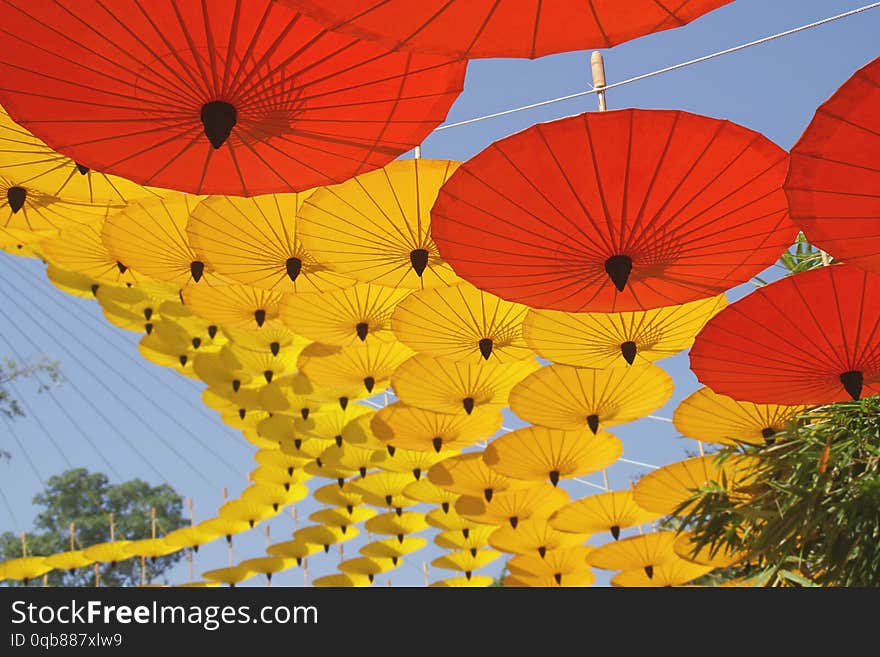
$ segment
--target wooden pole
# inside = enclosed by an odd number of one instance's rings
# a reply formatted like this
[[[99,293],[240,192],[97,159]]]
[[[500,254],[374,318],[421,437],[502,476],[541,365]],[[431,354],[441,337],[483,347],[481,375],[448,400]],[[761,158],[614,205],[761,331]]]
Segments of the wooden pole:
[[[605,73],[604,60],[602,54],[598,51],[594,51],[591,56],[591,70],[594,90],[596,91],[598,106],[598,111],[606,111],[607,108],[605,94],[606,80]]]
[[[115,518],[114,513],[111,512],[109,515],[110,535],[110,542],[115,542]]]
[[[422,570],[423,570],[425,586],[428,587],[430,582],[429,579],[429,574],[428,565],[426,561],[422,561]]]
[[[94,586],[99,588],[100,584],[100,574],[99,567],[98,563],[94,563]]]
[[[607,469],[603,469],[602,472],[604,487],[606,491],[610,491],[609,479],[608,478]]]
[[[414,147],[414,159],[421,159],[421,146],[419,145]]]
[[[75,523],[69,523],[69,535],[70,551],[75,551]]]
[[[27,544],[26,533],[22,532],[21,537],[22,557],[26,557],[28,556],[27,551]]]
[[[309,587],[308,564],[308,558],[304,557],[302,560],[302,568],[304,580],[304,586]]]
[[[155,507],[151,507],[150,513],[151,521],[151,535],[152,539],[156,539],[156,511]]]

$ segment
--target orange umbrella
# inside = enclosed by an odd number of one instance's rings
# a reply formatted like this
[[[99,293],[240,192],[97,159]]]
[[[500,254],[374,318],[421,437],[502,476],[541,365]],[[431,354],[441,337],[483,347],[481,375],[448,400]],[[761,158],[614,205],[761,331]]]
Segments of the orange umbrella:
[[[623,312],[647,310],[711,297],[750,279],[775,262],[792,243],[798,231],[790,220],[782,186],[788,163],[788,154],[763,136],[736,124],[679,111],[629,109],[578,115],[535,126],[493,144],[459,168],[442,189],[432,209],[432,234],[442,254],[464,280],[504,299],[537,308],[576,312]]]

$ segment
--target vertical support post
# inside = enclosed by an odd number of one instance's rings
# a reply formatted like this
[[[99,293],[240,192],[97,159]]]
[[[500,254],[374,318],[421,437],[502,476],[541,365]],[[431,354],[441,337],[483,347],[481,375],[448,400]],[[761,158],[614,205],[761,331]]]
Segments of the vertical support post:
[[[419,145],[414,147],[414,159],[421,159],[421,145]]]
[[[69,527],[69,537],[70,551],[75,551],[75,523],[70,522]]]
[[[606,79],[605,74],[604,59],[600,51],[594,51],[591,56],[591,68],[593,87],[596,92],[599,111],[606,111],[607,108],[605,95]]]

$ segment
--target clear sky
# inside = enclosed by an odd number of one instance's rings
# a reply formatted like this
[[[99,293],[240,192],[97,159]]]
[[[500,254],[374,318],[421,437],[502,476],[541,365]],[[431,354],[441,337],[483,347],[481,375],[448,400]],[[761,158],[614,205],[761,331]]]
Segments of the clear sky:
[[[139,336],[113,327],[103,317],[97,302],[66,296],[47,282],[41,262],[0,254],[0,354],[19,359],[44,354],[59,361],[67,382],[41,395],[30,382],[13,385],[27,404],[28,416],[9,425],[0,418],[0,446],[12,454],[11,463],[0,463],[0,506],[0,530],[28,531],[35,512],[31,499],[46,478],[74,465],[108,473],[112,481],[140,477],[154,483],[167,482],[194,501],[197,522],[216,513],[225,486],[233,497],[246,486],[254,448],[199,401],[202,385],[142,360],[136,347]],[[828,25],[609,91],[608,107],[676,108],[736,122],[762,133],[787,150],[795,143],[819,104],[859,68],[879,55],[880,8]],[[779,32],[868,4],[868,0],[738,0],[684,27],[650,36],[604,51],[608,84]],[[589,52],[581,51],[531,60],[483,60],[470,63],[464,91],[450,112],[449,123],[585,90],[590,80]],[[494,141],[533,124],[595,109],[595,97],[587,96],[553,105],[434,133],[425,141],[422,157],[466,160]],[[678,436],[669,422],[645,419],[611,429],[624,443],[624,458],[660,466],[696,452],[696,443]],[[675,396],[657,415],[669,419],[677,403],[698,387],[685,353],[658,363],[675,379]],[[377,578],[379,585],[422,585],[422,565],[442,552],[431,544],[395,571]],[[265,538],[262,527],[235,538],[235,561],[262,554]],[[223,541],[202,548],[196,558],[196,573],[227,564]],[[612,488],[623,488],[648,469],[619,462],[608,471]],[[309,577],[331,573],[340,556],[335,549],[310,560]],[[272,542],[287,540],[294,526],[288,512],[270,522]],[[596,474],[585,479],[592,484],[565,483],[573,498],[595,493],[603,480]],[[303,573],[298,569],[275,576],[275,585],[302,585]],[[300,527],[317,505],[308,501],[299,504]],[[184,561],[171,575],[174,582],[187,581],[187,568]],[[364,540],[345,543],[345,558],[352,557]],[[496,576],[504,563],[501,559],[479,572]],[[731,302],[753,288],[747,284],[728,293]],[[431,582],[454,574],[430,568]],[[508,428],[522,424],[507,412]],[[608,575],[597,570],[599,584],[607,583]],[[327,481],[313,479],[312,488]],[[261,577],[249,583],[262,586]]]

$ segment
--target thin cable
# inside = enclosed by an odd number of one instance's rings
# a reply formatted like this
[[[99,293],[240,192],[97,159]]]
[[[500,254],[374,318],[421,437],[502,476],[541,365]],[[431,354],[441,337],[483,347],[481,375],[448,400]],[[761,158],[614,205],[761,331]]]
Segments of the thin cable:
[[[669,423],[671,423],[674,421],[670,418],[664,418],[666,417],[652,415],[648,415],[647,418],[650,419],[661,421]]]
[[[13,528],[14,528],[17,534],[21,533],[20,527],[16,517],[10,504],[5,494],[0,487],[0,498],[2,498],[5,507],[12,521]]]
[[[596,484],[580,478],[571,478],[570,480],[578,483],[601,490],[605,492],[606,490],[604,486]]]
[[[619,458],[618,461],[629,464],[647,468],[650,469],[659,469],[660,466],[658,466],[642,462],[632,460],[623,458]]]
[[[2,418],[6,426],[7,432],[12,436],[31,468],[41,485],[45,487],[45,482],[36,466],[17,434],[13,429],[11,420],[1,413],[0,414],[0,418]]]
[[[439,126],[433,131],[435,132],[472,124],[486,120],[546,106],[589,95],[602,91],[602,92],[683,68],[729,54],[808,30],[870,10],[880,7],[880,1],[865,6],[765,37],[677,64],[606,85],[600,89],[593,88],[559,97],[489,114]]]

